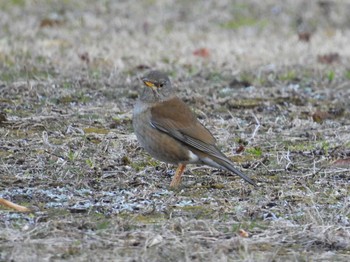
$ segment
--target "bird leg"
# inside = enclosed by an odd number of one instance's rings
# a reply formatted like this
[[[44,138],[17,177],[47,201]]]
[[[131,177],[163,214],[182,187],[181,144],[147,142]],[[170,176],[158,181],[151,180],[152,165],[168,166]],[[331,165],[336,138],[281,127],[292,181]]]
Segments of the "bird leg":
[[[174,188],[179,186],[179,185],[181,181],[181,175],[183,174],[186,167],[186,165],[184,164],[179,164],[178,168],[177,168],[174,176],[170,184],[170,187]]]

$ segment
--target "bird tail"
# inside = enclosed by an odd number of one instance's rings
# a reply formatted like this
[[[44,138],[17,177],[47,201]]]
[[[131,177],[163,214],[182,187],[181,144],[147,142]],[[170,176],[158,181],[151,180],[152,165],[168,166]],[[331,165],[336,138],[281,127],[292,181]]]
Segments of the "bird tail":
[[[239,176],[243,179],[250,184],[254,186],[257,186],[255,182],[247,176],[240,171],[234,167],[233,163],[228,159],[223,157],[224,158],[217,158],[214,160],[210,159],[210,160],[208,158],[204,160],[203,158],[203,160],[206,164],[211,166],[227,170],[232,172]],[[207,160],[208,160],[210,161],[206,161]]]
[[[250,178],[244,174],[239,170],[234,167],[232,163],[228,160],[226,161],[222,161],[221,163],[223,167],[227,170],[232,172],[239,176],[247,182],[254,186],[257,186],[257,184]]]

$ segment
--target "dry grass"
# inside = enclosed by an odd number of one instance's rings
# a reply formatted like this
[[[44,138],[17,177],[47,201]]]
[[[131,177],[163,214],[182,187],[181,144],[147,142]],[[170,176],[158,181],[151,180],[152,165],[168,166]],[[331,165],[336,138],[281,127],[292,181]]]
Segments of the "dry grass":
[[[348,261],[350,257],[350,163],[350,58],[349,5],[343,1],[242,1],[180,1],[137,1],[37,1],[14,0],[0,3],[0,91],[0,197],[31,208],[32,214],[22,214],[0,209],[0,261],[94,261],[98,260],[157,261]],[[236,178],[210,168],[192,166],[186,171],[182,189],[171,192],[168,187],[174,169],[149,157],[138,145],[131,126],[131,114],[140,86],[138,78],[150,68],[163,70],[169,73],[179,93],[216,137],[221,148],[242,169],[259,183],[259,188],[254,189]],[[298,34],[306,33],[312,35],[309,42],[298,40]],[[193,55],[201,48],[205,48],[204,57]],[[241,154],[235,153],[240,144],[245,149]]]

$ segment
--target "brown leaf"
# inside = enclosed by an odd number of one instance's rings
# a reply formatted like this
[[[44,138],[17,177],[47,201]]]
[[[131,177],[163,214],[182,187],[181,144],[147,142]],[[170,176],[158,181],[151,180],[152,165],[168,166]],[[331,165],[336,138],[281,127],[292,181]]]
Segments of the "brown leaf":
[[[198,56],[205,58],[209,57],[210,55],[210,51],[206,48],[200,48],[196,50],[193,53],[193,55]]]
[[[249,233],[242,229],[239,229],[239,234],[240,236],[245,238],[249,237]]]
[[[40,25],[41,28],[46,27],[51,27],[58,26],[62,24],[62,20],[53,18],[45,18],[41,20]]]
[[[89,53],[88,52],[84,52],[80,54],[78,54],[78,55],[80,59],[84,62],[88,64],[90,63]]]
[[[244,151],[245,149],[246,148],[242,145],[238,145],[240,146],[236,149],[236,153],[240,153]]]
[[[6,114],[7,113],[1,112],[0,113],[0,124],[3,122],[7,121]]]
[[[304,42],[309,42],[311,37],[311,33],[309,32],[302,32],[298,33],[298,35],[299,41]]]
[[[324,120],[327,119],[331,118],[331,116],[328,112],[320,111],[316,111],[316,112],[312,114],[313,121],[320,124],[323,123]]]
[[[243,80],[233,79],[229,84],[230,87],[247,87],[252,86],[252,83],[246,80]]]
[[[136,66],[136,69],[141,70],[150,69],[150,66],[144,64],[140,64]]]
[[[350,166],[350,158],[347,158],[343,159],[339,159],[334,162],[333,161],[333,166],[348,167]]]
[[[319,63],[326,64],[331,64],[337,62],[341,61],[340,60],[340,56],[339,54],[334,52],[334,53],[325,54],[323,55],[319,55],[317,56],[317,60]]]

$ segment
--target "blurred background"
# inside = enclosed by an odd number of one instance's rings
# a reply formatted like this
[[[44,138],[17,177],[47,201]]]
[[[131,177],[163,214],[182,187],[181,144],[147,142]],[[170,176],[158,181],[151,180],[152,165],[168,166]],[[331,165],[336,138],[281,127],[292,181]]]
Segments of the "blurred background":
[[[154,0],[136,1],[79,1],[75,0],[49,1],[12,0],[0,2],[0,60],[2,72],[1,78],[6,80],[6,72],[14,67],[18,70],[23,70],[24,65],[29,72],[34,65],[38,71],[52,70],[67,73],[89,66],[90,69],[107,70],[118,72],[132,71],[137,67],[162,68],[171,71],[197,72],[203,67],[219,70],[227,70],[232,71],[267,65],[273,66],[303,64],[331,64],[340,60],[344,63],[349,62],[349,47],[350,3],[346,1],[327,0],[311,1],[301,0],[279,1],[275,0],[261,1],[256,0],[242,1],[158,1]]]

